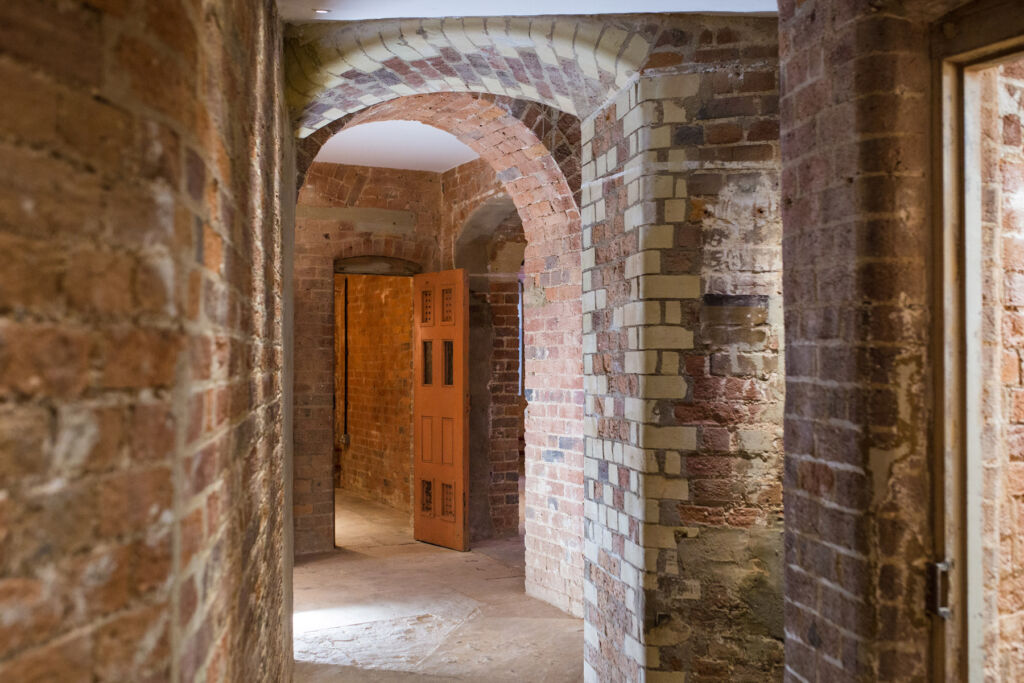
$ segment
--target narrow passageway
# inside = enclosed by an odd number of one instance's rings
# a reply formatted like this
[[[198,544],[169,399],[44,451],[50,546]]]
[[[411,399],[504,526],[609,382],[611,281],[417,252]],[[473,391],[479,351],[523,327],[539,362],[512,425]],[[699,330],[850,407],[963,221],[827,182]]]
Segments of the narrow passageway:
[[[414,541],[408,516],[387,506],[336,491],[336,551],[300,560],[294,568],[294,610],[295,680],[300,683],[336,681],[577,681],[582,680],[583,621],[525,595],[522,538],[480,541],[470,552],[462,553]]]

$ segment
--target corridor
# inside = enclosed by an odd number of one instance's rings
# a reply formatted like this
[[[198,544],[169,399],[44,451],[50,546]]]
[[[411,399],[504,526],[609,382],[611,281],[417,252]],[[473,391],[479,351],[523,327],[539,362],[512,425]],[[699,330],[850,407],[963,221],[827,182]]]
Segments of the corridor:
[[[408,517],[390,507],[352,497],[339,489],[336,493],[336,550],[297,561],[294,572],[295,680],[299,683],[342,681],[575,681],[582,680],[582,621],[525,595],[523,551],[520,537],[481,542],[465,554],[413,541]]]

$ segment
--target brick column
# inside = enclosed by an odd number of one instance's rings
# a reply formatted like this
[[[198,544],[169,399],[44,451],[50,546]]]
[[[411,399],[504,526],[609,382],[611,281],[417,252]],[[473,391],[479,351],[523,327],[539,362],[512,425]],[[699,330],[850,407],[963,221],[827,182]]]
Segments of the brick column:
[[[699,672],[728,677],[781,678],[781,430],[780,411],[781,263],[777,189],[778,150],[775,25],[771,19],[723,23],[707,18],[694,32],[666,32],[650,62],[657,65],[583,125],[584,341],[586,380],[586,674],[591,681],[612,678],[668,680]]]
[[[786,469],[786,669],[797,680],[903,681],[928,679],[930,622],[925,612],[925,567],[932,544],[930,524],[928,346],[930,329],[929,258],[932,248],[929,221],[929,68],[926,23],[898,15],[903,6],[874,7],[846,0],[785,1],[780,6],[781,101],[787,374],[785,425]]]

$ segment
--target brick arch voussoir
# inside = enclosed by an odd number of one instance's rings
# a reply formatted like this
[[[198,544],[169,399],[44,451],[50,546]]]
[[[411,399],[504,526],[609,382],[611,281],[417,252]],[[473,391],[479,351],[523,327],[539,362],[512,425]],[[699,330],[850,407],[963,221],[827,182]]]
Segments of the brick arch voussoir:
[[[657,24],[644,15],[620,15],[612,17],[574,16],[420,19],[327,23],[292,27],[286,37],[285,50],[290,67],[286,76],[288,102],[300,139],[339,118],[398,96],[447,91],[486,93],[536,101],[583,118],[600,108],[641,68],[657,39]]]

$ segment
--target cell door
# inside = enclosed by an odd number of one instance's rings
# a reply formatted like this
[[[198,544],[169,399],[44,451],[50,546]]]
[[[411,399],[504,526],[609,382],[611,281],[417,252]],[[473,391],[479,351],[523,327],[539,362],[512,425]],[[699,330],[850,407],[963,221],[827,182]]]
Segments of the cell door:
[[[468,371],[468,282],[464,269],[414,276],[414,367],[415,379],[414,402],[414,539],[462,551],[468,550],[467,489],[469,477],[468,446],[468,422],[469,398]]]

